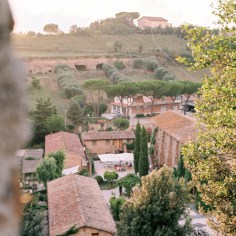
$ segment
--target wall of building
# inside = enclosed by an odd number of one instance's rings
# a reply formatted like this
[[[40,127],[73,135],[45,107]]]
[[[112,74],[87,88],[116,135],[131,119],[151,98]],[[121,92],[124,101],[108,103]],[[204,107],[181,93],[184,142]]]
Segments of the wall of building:
[[[168,24],[167,21],[151,21],[146,18],[143,18],[139,20],[138,23],[138,27],[143,28],[148,27],[155,28],[160,26],[164,28],[165,26],[166,28]]]
[[[85,228],[81,228],[77,234],[74,235],[77,236],[92,236],[92,234],[98,234],[98,236],[113,236],[114,234],[107,232],[91,228],[83,227]]]
[[[158,127],[156,133],[155,139],[156,137],[156,143],[154,147],[154,156],[158,161],[157,166],[160,167],[164,165],[166,165],[172,167],[176,167],[180,156],[180,153],[181,143],[177,140],[160,129]]]
[[[94,141],[84,141],[84,143],[88,149],[89,149],[91,153],[104,154],[109,153],[113,153],[113,154],[118,152],[118,150],[123,150],[123,144],[128,143],[132,143],[133,139],[128,139],[130,140],[124,139],[120,139],[118,140],[96,140],[96,142]]]

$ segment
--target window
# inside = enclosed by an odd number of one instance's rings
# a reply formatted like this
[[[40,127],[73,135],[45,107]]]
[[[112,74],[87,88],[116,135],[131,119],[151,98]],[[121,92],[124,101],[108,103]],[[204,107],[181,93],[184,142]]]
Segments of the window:
[[[110,145],[110,140],[105,140],[105,145]]]
[[[116,107],[117,106],[113,105],[113,110],[116,111]]]
[[[96,146],[96,140],[93,140],[92,142],[92,146]]]
[[[99,233],[92,233],[92,236],[99,236]]]

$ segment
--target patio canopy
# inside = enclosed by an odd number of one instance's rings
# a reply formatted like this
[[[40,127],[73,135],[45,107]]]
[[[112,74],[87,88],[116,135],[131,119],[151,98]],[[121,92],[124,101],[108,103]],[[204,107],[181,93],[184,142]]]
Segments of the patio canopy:
[[[107,163],[106,162],[118,163],[122,162],[126,163],[127,162],[132,162],[133,164],[134,156],[133,158],[133,153],[123,153],[119,154],[106,154],[98,155],[99,159],[100,157],[101,162]]]

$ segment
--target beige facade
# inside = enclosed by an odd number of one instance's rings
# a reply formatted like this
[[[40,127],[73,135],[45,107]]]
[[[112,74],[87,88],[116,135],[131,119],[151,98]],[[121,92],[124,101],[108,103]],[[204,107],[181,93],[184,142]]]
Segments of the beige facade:
[[[133,139],[119,139],[115,140],[85,140],[84,143],[87,148],[93,153],[101,154],[112,153],[124,152],[125,147],[125,144],[134,142],[133,141]]]
[[[141,18],[138,21],[138,27],[142,28],[146,28],[148,27],[153,28],[160,27],[164,28],[167,27],[171,27],[171,24],[165,19],[161,17],[149,17],[145,16]]]

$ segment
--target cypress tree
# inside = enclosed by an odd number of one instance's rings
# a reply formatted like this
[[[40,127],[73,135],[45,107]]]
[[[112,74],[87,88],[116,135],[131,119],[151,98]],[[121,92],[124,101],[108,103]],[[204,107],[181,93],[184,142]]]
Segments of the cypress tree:
[[[144,176],[148,174],[149,167],[148,152],[148,141],[146,129],[143,126],[141,131],[140,146],[139,163],[139,175],[140,177]]]
[[[135,134],[134,149],[134,168],[136,175],[139,171],[139,161],[140,149],[140,145],[141,131],[141,127],[139,121],[136,126]]]

